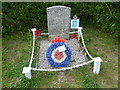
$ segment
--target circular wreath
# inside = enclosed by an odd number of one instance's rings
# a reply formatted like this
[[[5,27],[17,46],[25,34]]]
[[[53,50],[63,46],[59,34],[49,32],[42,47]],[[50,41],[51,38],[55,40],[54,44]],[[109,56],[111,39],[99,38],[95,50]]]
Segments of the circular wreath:
[[[63,67],[69,64],[71,57],[71,51],[69,47],[64,43],[60,42],[56,42],[58,43],[54,43],[49,46],[46,53],[46,58],[49,64],[53,67]],[[59,52],[58,47],[63,46],[64,45],[66,49],[66,50],[62,52]]]

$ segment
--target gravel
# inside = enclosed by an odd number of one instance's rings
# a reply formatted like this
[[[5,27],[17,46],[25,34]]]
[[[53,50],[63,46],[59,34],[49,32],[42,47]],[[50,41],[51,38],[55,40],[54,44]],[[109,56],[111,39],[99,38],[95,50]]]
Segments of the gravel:
[[[84,49],[81,45],[82,44],[79,44],[77,39],[69,39],[71,40],[66,40],[65,43],[67,45],[70,47],[72,54],[72,56],[70,62],[66,67],[74,66],[82,63],[88,61],[85,55],[84,56],[84,52],[85,54]],[[38,60],[36,64],[36,68],[43,69],[51,69],[54,67],[51,67],[51,64],[50,66],[46,59],[46,55],[45,57],[46,53],[47,48],[52,44],[48,41],[50,40],[40,40],[39,45],[39,56]]]

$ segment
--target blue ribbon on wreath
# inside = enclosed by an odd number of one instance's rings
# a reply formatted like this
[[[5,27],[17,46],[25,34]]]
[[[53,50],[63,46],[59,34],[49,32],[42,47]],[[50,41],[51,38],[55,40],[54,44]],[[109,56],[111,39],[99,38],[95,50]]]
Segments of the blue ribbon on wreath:
[[[46,52],[46,58],[49,64],[53,67],[64,67],[69,64],[71,58],[71,54],[72,54],[70,49],[66,44],[61,42],[56,42],[58,43],[54,43],[49,46]],[[65,51],[66,57],[67,58],[63,59],[65,60],[59,63],[54,61],[52,57],[51,57],[54,50],[55,49],[59,47],[59,46],[63,46],[64,45],[66,49]]]

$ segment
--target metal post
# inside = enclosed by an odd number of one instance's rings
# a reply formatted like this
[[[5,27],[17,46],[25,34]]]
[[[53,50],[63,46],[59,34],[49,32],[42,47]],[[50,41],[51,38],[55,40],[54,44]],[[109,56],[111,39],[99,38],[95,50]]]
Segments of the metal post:
[[[82,27],[78,27],[78,40],[79,42],[81,36],[80,33],[81,35],[81,31],[83,28]]]
[[[94,62],[93,73],[98,74],[99,74],[100,70],[100,67],[102,60],[100,57],[95,57],[97,58],[93,58]]]
[[[24,67],[23,70],[23,72],[21,73],[25,74],[26,78],[31,79],[32,75],[31,74],[31,67]]]
[[[36,28],[32,28],[31,30],[33,33],[33,45],[31,57],[30,62],[28,67],[24,67],[23,70],[23,72],[21,73],[25,74],[26,78],[31,79],[32,75],[31,74],[31,66],[33,59],[34,52],[35,40],[35,34]]]

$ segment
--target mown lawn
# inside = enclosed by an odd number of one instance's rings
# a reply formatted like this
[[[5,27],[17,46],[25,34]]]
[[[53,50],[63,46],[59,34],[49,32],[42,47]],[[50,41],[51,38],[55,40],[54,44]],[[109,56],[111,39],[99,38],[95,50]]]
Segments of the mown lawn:
[[[92,73],[93,64],[91,64],[87,66],[80,67],[72,70],[68,70],[63,72],[46,72],[32,71],[32,76],[33,76],[31,80],[25,78],[25,77],[22,73],[22,71],[23,67],[28,66],[29,61],[30,59],[32,43],[32,33],[29,32],[25,34],[20,33],[20,34],[9,35],[3,38],[2,43],[2,82],[3,88],[117,88],[118,86],[118,42],[116,38],[115,38],[111,35],[107,33],[104,33],[93,28],[89,28],[85,27],[84,32],[84,36],[87,48],[93,56],[94,57],[100,56],[103,60],[101,67],[101,71],[99,75],[96,75]],[[37,58],[37,52],[36,50],[35,55],[33,67],[35,67],[35,61]]]

